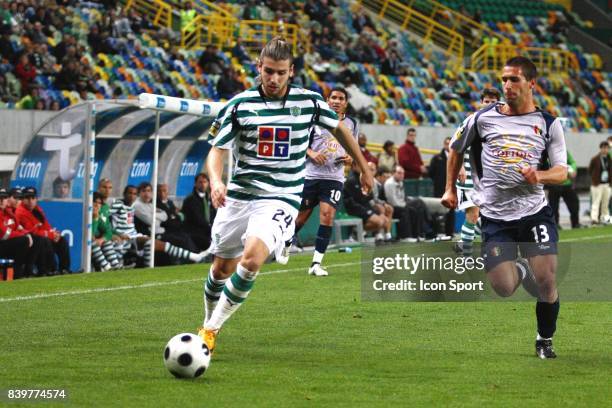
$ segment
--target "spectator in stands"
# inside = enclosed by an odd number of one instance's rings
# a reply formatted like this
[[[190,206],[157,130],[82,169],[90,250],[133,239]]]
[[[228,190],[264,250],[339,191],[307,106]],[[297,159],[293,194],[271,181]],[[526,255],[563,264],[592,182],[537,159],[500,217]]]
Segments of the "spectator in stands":
[[[47,36],[43,31],[43,26],[41,22],[37,21],[33,24],[33,30],[30,34],[30,38],[34,44],[47,44],[48,40]]]
[[[433,197],[440,197],[444,194],[446,183],[446,169],[451,137],[446,137],[443,143],[443,147],[441,151],[431,159],[428,173],[433,182]],[[455,210],[453,209],[447,212],[445,216],[445,235],[450,236],[454,235]]]
[[[22,91],[29,89],[35,78],[37,74],[35,67],[31,64],[29,58],[29,54],[24,53],[19,57],[19,61],[15,67],[15,74],[21,83]]]
[[[64,62],[60,72],[56,75],[55,82],[55,88],[62,90],[76,90],[76,79],[80,77],[80,73],[78,67],[77,61],[73,59]]]
[[[378,163],[378,159],[367,149],[367,138],[365,134],[363,133],[359,133],[358,139],[358,143],[360,147],[361,152],[366,160],[366,161],[375,163],[376,164]]]
[[[62,40],[54,49],[54,54],[58,62],[62,62],[67,54],[70,47],[74,47],[76,44],[76,40],[71,34],[64,33]]]
[[[591,159],[589,166],[589,172],[591,176],[591,221],[593,225],[602,224],[610,222],[609,210],[610,190],[612,183],[612,160],[609,154],[609,145],[607,141],[602,141],[599,146],[600,152]]]
[[[405,179],[416,179],[420,178],[428,172],[423,162],[419,151],[415,143],[417,134],[415,128],[409,128],[407,131],[405,143],[401,145],[398,151],[398,164],[404,168],[405,172]]]
[[[230,67],[231,68],[227,69],[225,74],[220,77],[217,83],[217,91],[219,98],[224,99],[229,99],[238,93],[244,91],[244,84],[240,81],[240,77],[237,71]]]
[[[401,74],[401,70],[402,62],[401,58],[396,51],[392,51],[388,53],[388,57],[384,59],[381,65],[381,73],[385,75],[389,75],[396,76]]]
[[[560,229],[559,218],[559,206],[560,198],[562,197],[570,213],[571,228],[580,228],[579,219],[579,199],[574,186],[577,173],[577,166],[576,162],[568,150],[567,151],[568,179],[561,184],[557,185],[551,185],[547,186],[548,190],[548,200],[555,217],[556,224]]]
[[[19,96],[12,88],[7,81],[4,74],[0,73],[0,101],[7,103],[13,103],[17,101]]]
[[[185,215],[184,225],[184,229],[190,236],[199,250],[205,250],[210,246],[211,240],[211,226],[214,219],[215,211],[211,204],[209,179],[206,173],[199,173],[195,178],[195,183],[192,194],[185,198],[181,212]]]
[[[191,33],[195,31],[195,27],[191,24],[196,17],[196,11],[193,7],[192,1],[186,1],[182,10],[180,10],[180,29],[182,33],[188,27],[187,33]]]
[[[153,197],[152,186],[149,182],[144,182],[139,185],[138,192],[139,196],[134,205],[135,213],[135,223],[137,231],[144,235],[151,236],[151,226],[154,218],[156,225],[156,239],[164,243],[170,243],[175,247],[175,251],[166,251],[164,246],[164,252],[177,260],[190,260],[193,262],[199,262],[204,259],[198,254],[195,245],[188,235],[179,229],[177,229],[173,232],[167,231],[164,225],[168,220],[167,213],[161,209],[153,207]],[[161,263],[165,264],[171,262],[169,258]]]
[[[71,187],[70,182],[71,181],[63,180],[59,176],[54,179],[53,184],[53,197],[56,198],[62,198],[60,199],[70,198]]]
[[[14,63],[17,57],[17,54],[14,49],[10,37],[10,29],[3,28],[0,40],[0,56],[6,59],[10,64]]]
[[[390,172],[396,167],[397,161],[394,143],[388,139],[383,146],[383,152],[379,153],[377,161],[378,161],[378,168],[385,171]]]
[[[222,74],[225,64],[222,58],[218,54],[218,50],[217,46],[209,44],[199,58],[198,63],[202,70],[206,74]]]
[[[115,250],[115,246],[113,240],[112,227],[110,221],[109,214],[101,211],[104,205],[104,199],[100,193],[94,191],[93,196],[92,225],[92,235],[93,239],[92,246],[92,261],[96,270],[105,271],[113,269],[118,269],[122,267],[122,258],[119,253]]]
[[[111,207],[111,221],[113,228],[113,233],[120,236],[124,241],[120,244],[119,248],[122,254],[126,254],[133,246],[137,249],[142,249],[143,257],[142,255],[143,266],[148,267],[151,259],[151,246],[150,237],[138,232],[135,226],[135,205],[138,193],[138,189],[134,186],[128,185],[124,190],[123,198],[115,200]],[[187,260],[198,263],[203,260],[207,253],[201,253],[197,254],[163,241],[155,239],[154,244],[155,251],[164,252],[172,257]],[[149,227],[153,217],[154,210],[151,205],[151,210],[150,215],[145,215],[142,211],[143,217],[148,217],[149,221]]]
[[[363,195],[359,178],[360,171],[357,165],[353,162],[352,170],[344,185],[344,191],[343,198],[345,207],[348,214],[362,219],[365,231],[371,232],[375,233],[375,241],[379,243],[392,240],[391,231],[391,218],[384,214],[378,214],[372,203],[373,198],[373,194]]]
[[[376,29],[370,17],[364,11],[362,7],[359,7],[353,15],[352,21],[352,25],[355,30],[360,35],[364,28],[367,27],[376,33]]]
[[[70,273],[70,256],[68,244],[65,238],[54,228],[50,225],[42,209],[38,206],[37,191],[35,187],[26,187],[23,191],[23,200],[17,208],[15,212],[15,217],[19,225],[21,225],[26,233],[46,238],[51,240],[53,249],[58,259],[57,271],[61,274],[66,273]]]
[[[253,63],[245,47],[243,46],[241,38],[237,38],[234,46],[231,51],[232,52],[232,56],[236,58],[241,64],[246,65]]]

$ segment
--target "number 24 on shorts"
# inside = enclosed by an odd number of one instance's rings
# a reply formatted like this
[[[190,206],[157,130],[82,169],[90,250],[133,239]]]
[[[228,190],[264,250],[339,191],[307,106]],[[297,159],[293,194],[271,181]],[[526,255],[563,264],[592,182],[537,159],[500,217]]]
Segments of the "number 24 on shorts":
[[[286,229],[287,228],[292,224],[293,220],[293,218],[291,214],[286,215],[283,209],[277,209],[275,214],[271,218],[275,221],[280,222],[284,221],[285,225]]]

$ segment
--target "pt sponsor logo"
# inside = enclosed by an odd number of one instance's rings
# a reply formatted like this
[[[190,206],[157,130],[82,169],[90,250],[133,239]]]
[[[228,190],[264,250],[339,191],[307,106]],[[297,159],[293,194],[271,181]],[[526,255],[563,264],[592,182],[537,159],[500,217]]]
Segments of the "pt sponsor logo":
[[[261,126],[257,128],[258,136],[257,157],[264,158],[286,160],[290,158],[290,145],[291,127],[281,127]]]

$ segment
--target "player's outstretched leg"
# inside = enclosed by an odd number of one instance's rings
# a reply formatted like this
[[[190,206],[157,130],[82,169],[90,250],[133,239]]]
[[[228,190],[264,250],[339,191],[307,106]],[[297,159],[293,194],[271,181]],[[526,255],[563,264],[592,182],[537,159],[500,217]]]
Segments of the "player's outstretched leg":
[[[244,253],[237,266],[235,271],[226,282],[218,302],[209,318],[202,329],[197,333],[201,336],[211,352],[214,350],[218,333],[223,325],[242,304],[248,296],[254,284],[258,271],[269,255],[269,250],[265,243],[257,237],[252,236],[247,238]],[[216,267],[216,263],[213,263],[213,267]],[[227,262],[225,266],[230,265]]]
[[[211,265],[208,276],[204,283],[204,319],[203,326],[205,326],[218,302],[222,293],[226,283],[229,278],[221,278],[219,277],[215,278],[213,271],[213,265]]]
[[[321,276],[327,276],[328,272],[320,266],[321,264],[330,240],[332,231],[332,227],[325,225],[320,225],[318,230],[316,239],[315,244],[315,249],[311,265],[308,271],[308,275]]]

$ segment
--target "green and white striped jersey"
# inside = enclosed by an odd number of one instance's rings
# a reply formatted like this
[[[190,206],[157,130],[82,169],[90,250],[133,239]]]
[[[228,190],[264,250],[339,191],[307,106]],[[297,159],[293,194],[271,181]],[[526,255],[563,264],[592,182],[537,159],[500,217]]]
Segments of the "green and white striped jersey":
[[[260,88],[252,88],[233,97],[220,112],[209,134],[209,141],[213,146],[223,149],[232,149],[235,163],[234,171],[227,187],[227,196],[232,199],[243,201],[262,199],[276,199],[286,202],[299,209],[305,176],[305,159],[311,127],[317,125],[329,130],[336,128],[339,122],[336,114],[318,93],[291,86],[283,99],[272,99],[265,97]]]
[[[465,169],[466,174],[466,178],[464,183],[463,183],[456,179],[456,187],[460,189],[473,189],[474,187],[472,176],[471,162],[470,155],[470,149],[465,151],[463,161],[463,165]]]

